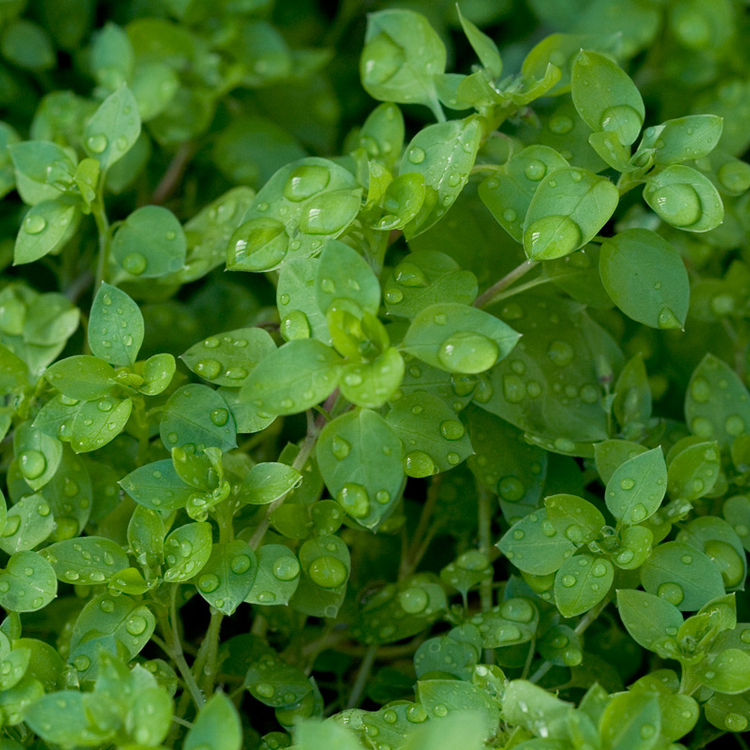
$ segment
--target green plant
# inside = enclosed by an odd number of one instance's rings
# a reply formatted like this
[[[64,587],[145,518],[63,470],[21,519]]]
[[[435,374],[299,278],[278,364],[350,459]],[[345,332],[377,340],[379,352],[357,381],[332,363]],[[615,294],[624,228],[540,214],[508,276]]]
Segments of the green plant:
[[[343,0],[333,20],[304,0],[135,0],[114,4],[76,0],[9,0],[0,6],[0,192],[0,265],[0,466],[6,486],[0,512],[0,730],[3,748],[184,748],[190,750],[521,748],[528,750],[656,750],[715,746],[750,723],[750,608],[744,593],[750,530],[749,207],[747,25],[740,0],[628,0],[411,2],[408,9]]]

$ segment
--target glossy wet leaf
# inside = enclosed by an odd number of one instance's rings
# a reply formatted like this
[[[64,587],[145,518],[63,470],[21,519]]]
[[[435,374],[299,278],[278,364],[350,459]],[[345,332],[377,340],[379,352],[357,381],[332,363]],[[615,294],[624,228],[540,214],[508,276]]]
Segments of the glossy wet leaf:
[[[684,231],[705,232],[715,228],[720,225],[724,217],[724,207],[720,196],[713,184],[704,175],[693,168],[681,165],[671,165],[654,175],[647,178],[643,194],[644,200],[664,222]]]
[[[384,287],[384,301],[389,314],[411,318],[430,305],[448,302],[471,304],[477,296],[477,280],[470,271],[461,270],[459,264],[449,256],[437,251],[421,250],[409,254],[394,270],[393,274]]]
[[[720,518],[709,516],[693,519],[677,534],[677,541],[686,543],[707,554],[721,572],[722,578],[727,590],[743,588],[747,573],[747,564],[741,539],[734,529],[727,522]]]
[[[639,150],[654,149],[653,158],[656,164],[665,165],[698,159],[707,155],[714,149],[720,140],[723,129],[723,120],[719,116],[708,114],[688,116],[670,120],[660,125],[646,129]]]
[[[120,485],[137,503],[152,510],[170,510],[184,507],[196,490],[180,479],[175,470],[171,458],[147,464],[137,468],[120,480]]]
[[[405,128],[403,116],[399,108],[394,104],[387,102],[377,106],[365,120],[359,134],[359,145],[367,151],[369,157],[380,160],[390,167],[394,165],[400,156],[403,145]]]
[[[690,289],[687,272],[681,257],[671,244],[653,232],[643,229],[629,229],[603,243],[600,259],[600,272],[605,288],[617,306],[631,318],[654,328],[683,328],[688,309]]]
[[[374,411],[367,409],[361,409],[341,416],[327,424],[321,433],[316,446],[316,455],[321,474],[331,494],[346,512],[359,523],[369,528],[377,528],[390,513],[401,491],[404,478],[403,448],[397,433],[390,424]]]
[[[470,440],[465,427],[454,411],[436,396],[417,392],[400,398],[389,412],[385,419],[404,445],[404,465],[407,476],[422,477],[448,470],[467,458],[473,452]]]
[[[723,447],[728,446],[734,438],[746,432],[750,423],[750,397],[746,388],[737,375],[726,363],[711,354],[706,354],[692,374],[685,398],[685,419],[692,433],[705,440],[715,440]]]
[[[234,419],[221,395],[207,386],[192,384],[178,389],[169,399],[161,415],[160,434],[163,444],[168,448],[191,446],[198,451],[206,447],[214,446],[226,451],[236,447],[236,433]]]
[[[303,339],[288,342],[259,363],[245,382],[240,393],[241,399],[270,414],[290,414],[300,412],[324,400],[336,387],[341,376],[341,359],[335,351],[317,340]]]
[[[338,536],[324,536],[318,539],[311,539],[304,542],[298,552],[301,573],[297,589],[290,600],[290,606],[295,610],[304,614],[318,617],[335,618],[343,602],[351,567],[350,553],[345,543]]]
[[[573,65],[571,77],[571,91],[574,104],[580,116],[593,131],[615,132],[622,145],[630,145],[637,139],[645,116],[645,110],[642,98],[635,85],[619,66],[606,56],[590,50],[580,50]]]
[[[88,452],[101,448],[119,435],[129,419],[132,409],[132,402],[129,398],[118,399],[108,396],[84,403],[75,415],[71,427],[71,446],[76,453]]]
[[[88,328],[88,339],[91,350],[94,355],[114,365],[134,365],[143,340],[144,332],[143,317],[136,303],[124,292],[104,282],[97,293],[93,303]]]
[[[578,249],[591,240],[611,217],[618,203],[618,193],[614,185],[606,179],[586,170],[566,167],[547,173],[531,199],[523,226],[523,243],[526,254],[532,260],[547,260],[562,257]]]
[[[434,76],[444,72],[446,61],[446,51],[443,42],[424,16],[410,10],[388,10],[371,14],[368,18],[365,42],[360,61],[360,74],[364,88],[374,98],[387,102],[424,104],[435,111],[438,107]]]
[[[658,596],[673,604],[682,611],[695,611],[712,599],[725,594],[721,575],[718,569],[706,554],[682,542],[673,541],[662,544],[655,548],[651,555],[641,568],[641,580],[647,592]]]
[[[670,460],[668,476],[668,491],[671,497],[683,499],[692,502],[710,493],[718,478],[720,470],[720,451],[717,443],[709,441],[701,441],[685,447]]]
[[[399,175],[414,173],[423,174],[427,191],[422,208],[415,218],[403,229],[408,239],[423,232],[439,220],[455,201],[467,181],[477,153],[482,135],[481,121],[474,115],[463,120],[454,120],[429,126],[418,133],[408,145],[399,168]]]
[[[75,228],[75,220],[80,216],[79,209],[74,201],[66,199],[44,200],[33,206],[26,215],[16,239],[14,254],[14,264],[19,265],[33,262],[53,251],[59,249],[71,234],[70,230]]]
[[[257,570],[252,587],[244,600],[252,604],[271,605],[286,605],[295,592],[300,580],[300,564],[293,552],[283,545],[277,544],[265,544],[259,550],[257,556]]]
[[[597,537],[605,524],[605,518],[599,509],[591,503],[577,496],[565,494],[556,494],[545,498],[544,503],[549,519],[555,527],[561,531],[565,536],[576,544],[587,544]]]
[[[73,177],[77,164],[74,154],[60,145],[44,140],[35,140],[9,144],[8,151],[13,165],[17,190],[25,203],[33,206],[43,201],[52,201],[61,197],[64,190],[72,185]]]
[[[252,589],[258,564],[255,555],[246,542],[238,539],[228,543],[214,545],[209,559],[203,567],[196,581],[198,592],[213,607],[230,616],[246,598]]]
[[[316,279],[319,260],[311,258],[292,258],[285,262],[280,270],[277,288],[277,304],[281,321],[281,334],[287,341],[298,338],[315,338],[330,346],[331,340],[325,315],[318,305],[316,291]]]
[[[630,634],[638,644],[665,657],[674,653],[663,645],[674,639],[683,623],[683,616],[677,607],[664,598],[638,590],[622,589],[617,591],[617,604],[621,619]]]
[[[25,482],[34,490],[38,490],[49,482],[55,474],[62,458],[62,445],[56,437],[49,436],[29,422],[24,422],[16,428],[13,437],[13,446],[17,459],[20,472]]]
[[[508,355],[518,341],[518,335],[511,327],[485,312],[469,306],[456,303],[449,303],[441,305],[432,305],[421,310],[414,318],[404,338],[403,346],[405,350],[430,365],[449,372],[475,374],[488,369]]]
[[[115,374],[113,368],[105,361],[97,357],[85,355],[75,355],[59,361],[47,369],[44,374],[46,380],[65,396],[72,399],[81,400],[97,399],[106,396],[115,385]]]
[[[614,569],[610,561],[602,557],[593,557],[585,553],[568,559],[557,572],[555,579],[554,591],[555,601],[559,610],[564,617],[570,617],[582,614],[590,609],[606,596],[612,584],[614,575]]]
[[[750,687],[750,654],[740,649],[727,649],[712,659],[701,663],[698,671],[704,685],[720,693],[733,695],[746,692]]]
[[[244,215],[243,220],[230,239],[227,254],[227,269],[256,272],[273,270],[280,267],[290,252],[297,258],[307,258],[320,253],[324,240],[338,237],[349,227],[359,212],[361,191],[352,174],[340,166],[328,160],[310,157],[290,164],[278,170],[260,191]]]
[[[112,242],[112,255],[121,268],[131,277],[146,278],[154,278],[177,272],[184,267],[186,256],[186,242],[184,230],[177,219],[168,209],[158,206],[144,206],[131,213],[115,233]]]
[[[554,149],[541,145],[533,145],[525,148],[510,159],[503,169],[484,180],[479,187],[479,196],[501,226],[518,242],[523,242],[523,232],[524,220],[532,198],[544,177],[549,173],[569,166],[568,162]]]
[[[164,544],[165,557],[167,568],[164,574],[165,581],[178,582],[189,580],[196,576],[207,562],[211,554],[212,548],[212,538],[211,525],[206,522],[196,522],[183,525],[171,532],[167,537]]]
[[[131,91],[124,85],[104,100],[86,125],[83,136],[83,142],[88,155],[98,160],[104,170],[122,158],[133,145],[140,134],[141,123],[136,102]]]
[[[103,583],[109,580],[119,571],[128,566],[128,559],[126,554],[118,544],[109,539],[101,537],[87,537],[82,539],[61,541],[44,548],[41,553],[51,564],[58,579],[63,582],[81,585]]]
[[[55,598],[57,591],[57,583],[53,569],[47,560],[35,552],[24,550],[11,555],[0,574],[0,604],[7,612],[30,612],[38,610],[50,603]]]
[[[317,266],[316,285],[316,300],[321,311],[327,312],[333,303],[340,304],[340,300],[351,300],[363,309],[376,314],[380,301],[380,287],[376,277],[366,260],[350,247],[341,242],[329,240],[324,248]]]
[[[55,520],[49,504],[42,495],[36,494],[24,497],[10,507],[4,515],[4,522],[0,537],[0,547],[10,555],[18,551],[32,549],[46,540],[52,533],[55,527]]]
[[[726,520],[732,527],[746,550],[750,549],[750,498],[743,495],[737,495],[728,499],[724,504],[722,510],[723,515]]]
[[[650,750],[658,744],[661,721],[658,702],[653,694],[624,692],[615,696],[604,711],[600,720],[600,733],[607,747],[613,750],[624,750],[631,748],[635,750]]]
[[[460,9],[458,9],[459,19],[464,32],[468,40],[483,66],[496,78],[499,78],[502,72],[502,62],[500,54],[494,42],[473,23],[468,19],[462,15]]]
[[[255,464],[243,481],[239,489],[239,495],[245,502],[255,505],[262,505],[270,503],[285,495],[301,482],[301,475],[297,470],[283,463],[271,462]]]
[[[266,705],[277,707],[291,706],[297,703],[312,691],[312,686],[302,671],[297,667],[269,654],[265,654],[256,662],[251,665],[245,676],[244,686],[251,694],[255,698]]]
[[[205,380],[216,385],[231,387],[239,387],[258,363],[276,350],[276,345],[268,332],[260,328],[240,328],[207,338],[195,344],[180,357],[188,368]]]
[[[617,520],[626,525],[640,523],[654,514],[659,507],[667,489],[667,470],[661,448],[655,448],[626,461],[616,469],[607,483],[605,495],[607,507]]]
[[[389,347],[379,356],[371,362],[356,363],[352,362],[344,367],[340,385],[341,392],[343,396],[357,406],[376,409],[382,406],[390,399],[401,384],[405,369],[403,357],[395,347]]]
[[[560,533],[549,519],[546,508],[533,512],[520,520],[509,529],[497,544],[501,552],[520,570],[535,575],[547,575],[556,572],[572,555],[577,546],[564,533]]]

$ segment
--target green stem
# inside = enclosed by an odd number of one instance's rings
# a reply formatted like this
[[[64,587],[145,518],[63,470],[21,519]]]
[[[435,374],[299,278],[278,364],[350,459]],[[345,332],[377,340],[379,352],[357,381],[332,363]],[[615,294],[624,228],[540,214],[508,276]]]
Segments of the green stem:
[[[435,533],[430,533],[430,521],[436,505],[442,480],[442,474],[432,477],[427,495],[413,539],[402,559],[399,574],[399,580],[413,574]]]
[[[216,611],[212,611],[209,627],[193,667],[193,674],[197,676],[204,695],[212,694],[218,667],[217,661],[221,625],[224,617],[223,613]]]
[[[354,684],[351,691],[347,705],[347,708],[355,708],[359,706],[362,700],[365,688],[374,664],[378,649],[378,645],[371,645],[367,650],[362,661]]]
[[[97,228],[99,236],[99,248],[97,268],[94,287],[94,294],[98,290],[104,280],[106,281],[109,263],[110,247],[111,243],[110,238],[110,227],[104,206],[103,199],[100,193],[96,201],[92,206],[92,212]]]
[[[503,291],[527,273],[538,264],[538,261],[527,259],[514,269],[490,287],[474,301],[474,306],[481,309],[485,307],[489,304]]]
[[[492,519],[491,500],[491,496],[488,490],[483,487],[479,487],[478,498],[478,521],[479,551],[483,553],[489,560],[491,545],[491,523]],[[482,581],[480,588],[481,607],[483,612],[489,611],[493,607],[492,580],[488,578]]]

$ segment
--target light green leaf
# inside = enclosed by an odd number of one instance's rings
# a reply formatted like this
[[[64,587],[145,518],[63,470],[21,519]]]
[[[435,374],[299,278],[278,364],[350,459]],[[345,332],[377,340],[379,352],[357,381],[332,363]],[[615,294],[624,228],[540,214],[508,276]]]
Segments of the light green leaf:
[[[351,300],[363,310],[376,314],[380,303],[380,285],[372,269],[365,259],[349,246],[335,240],[329,240],[325,244],[317,266],[315,292],[317,304],[322,312],[327,312],[332,305],[342,300]]]
[[[92,305],[87,332],[90,349],[94,355],[114,365],[134,365],[143,340],[144,332],[143,317],[138,306],[126,293],[115,287],[103,282],[97,293]]]
[[[255,554],[245,541],[235,540],[230,542],[213,545],[211,556],[201,570],[201,575],[197,578],[196,585],[199,593],[211,606],[227,615],[231,615],[250,593],[255,579],[258,565]]]
[[[266,462],[254,465],[241,484],[238,494],[243,501],[253,505],[263,505],[271,503],[290,492],[293,488],[299,485],[302,479],[299,471],[285,464],[276,462]]]
[[[109,581],[116,573],[128,566],[128,557],[119,544],[107,538],[91,536],[83,538],[65,540],[51,545],[40,552],[52,566],[59,581],[76,585],[95,585]]]
[[[642,140],[638,148],[638,152],[654,149],[653,155],[654,163],[658,165],[667,165],[698,159],[707,155],[715,148],[721,137],[723,129],[723,118],[710,114],[699,114],[668,120],[660,125],[646,129]]]
[[[587,554],[582,554],[568,559],[556,573],[554,588],[555,601],[560,612],[565,617],[571,617],[582,614],[590,609],[603,599],[608,593],[614,578],[614,569],[612,563],[604,557],[594,557]]]
[[[27,213],[17,236],[14,251],[14,264],[19,265],[33,262],[62,246],[63,242],[70,237],[70,232],[80,215],[79,208],[73,199],[62,198],[54,200],[45,200],[34,205]]]
[[[664,658],[672,657],[677,643],[673,641],[683,623],[683,617],[679,609],[664,598],[634,589],[622,589],[617,591],[617,604],[620,616],[628,632],[637,643],[647,649],[655,652]],[[669,643],[672,647],[665,647],[664,643]]]
[[[88,155],[97,159],[105,170],[124,156],[134,144],[141,132],[141,123],[136,102],[130,90],[124,85],[105,99],[85,126],[83,137],[84,146]]]
[[[76,453],[88,452],[101,448],[118,436],[125,426],[131,414],[133,403],[129,398],[119,399],[107,396],[97,400],[88,401],[82,405],[74,417],[71,427],[71,446]]]
[[[108,394],[115,384],[115,373],[112,367],[102,359],[96,357],[84,355],[75,355],[59,361],[43,372],[45,379],[66,397],[78,400],[85,400],[101,398]]]
[[[548,518],[546,509],[540,509],[521,519],[510,528],[496,545],[511,562],[522,571],[535,575],[548,575],[557,571],[572,555],[576,548],[575,544],[563,534],[559,532]]]
[[[459,7],[457,5],[457,11],[462,28],[468,40],[483,66],[496,78],[499,78],[502,72],[502,60],[497,47],[490,37],[485,34],[473,23],[463,16]]]
[[[0,606],[9,612],[31,612],[43,608],[53,600],[57,593],[57,582],[54,571],[49,562],[37,553],[25,550],[14,553],[7,562],[5,569],[0,572]]]
[[[626,461],[616,469],[607,483],[605,495],[607,507],[617,520],[626,525],[640,523],[654,514],[659,507],[667,489],[667,470],[661,448],[655,448]]]
[[[15,429],[13,436],[13,447],[20,472],[25,482],[35,491],[39,490],[49,482],[56,472],[62,458],[63,446],[57,438],[49,436],[29,422],[24,422]]]

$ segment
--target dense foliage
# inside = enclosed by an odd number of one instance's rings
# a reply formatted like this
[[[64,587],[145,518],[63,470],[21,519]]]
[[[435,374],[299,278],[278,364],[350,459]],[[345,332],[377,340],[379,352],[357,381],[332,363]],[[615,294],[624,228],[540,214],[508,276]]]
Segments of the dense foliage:
[[[3,749],[145,748],[301,750],[657,750],[729,746],[750,723],[750,607],[744,592],[750,537],[750,245],[750,166],[740,159],[750,144],[750,30],[743,0],[481,0],[341,1],[337,10],[310,0],[4,0],[0,5],[0,227],[0,475],[0,743]]]

